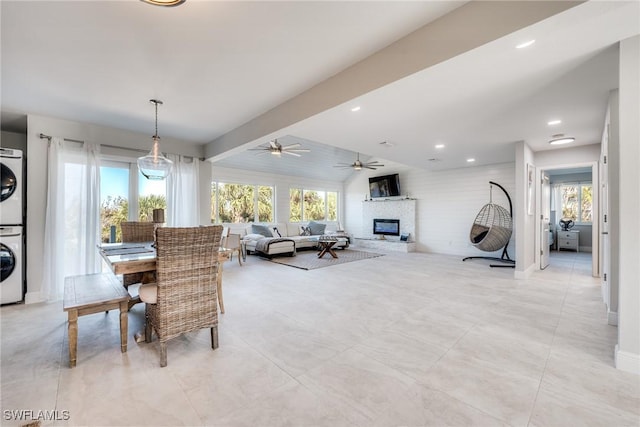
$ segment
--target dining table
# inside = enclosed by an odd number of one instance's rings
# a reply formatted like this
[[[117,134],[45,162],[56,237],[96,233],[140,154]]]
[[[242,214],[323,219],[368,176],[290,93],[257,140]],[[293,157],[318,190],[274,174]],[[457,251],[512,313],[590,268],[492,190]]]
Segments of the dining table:
[[[115,275],[137,273],[144,273],[143,282],[147,281],[151,281],[155,274],[156,268],[156,251],[154,242],[129,242],[125,243],[105,243],[98,245],[100,255]],[[218,257],[219,265],[217,275],[217,281],[216,285],[217,289],[218,304],[220,308],[220,312],[224,314],[224,303],[222,293],[222,267],[224,262],[230,258],[232,250],[224,248],[220,248],[218,252]],[[131,305],[140,302],[139,298],[132,298]]]

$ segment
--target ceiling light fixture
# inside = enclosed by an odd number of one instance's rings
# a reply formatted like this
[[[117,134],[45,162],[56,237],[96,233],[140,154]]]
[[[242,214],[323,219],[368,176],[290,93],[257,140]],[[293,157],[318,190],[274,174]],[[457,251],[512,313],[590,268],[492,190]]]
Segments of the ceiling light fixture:
[[[575,137],[567,137],[563,134],[555,134],[549,142],[549,144],[554,145],[561,145],[571,143],[575,141]]]
[[[142,2],[153,5],[167,7],[172,7],[177,6],[183,4],[187,0],[141,0]]]
[[[158,104],[162,105],[163,101],[152,99],[149,101],[155,105],[155,133],[153,137],[153,145],[151,151],[145,156],[138,158],[137,163],[140,171],[146,179],[155,180],[163,180],[172,172],[173,162],[165,157],[160,151],[159,142],[160,142],[160,138],[158,134]]]
[[[466,161],[470,163],[475,162],[475,158],[468,158]]]
[[[552,120],[547,123],[550,127],[551,126],[557,125],[562,123],[562,120],[556,119],[557,120]]]
[[[437,149],[441,149],[445,147],[445,145],[443,144],[439,144],[435,145],[435,148]]]
[[[359,153],[357,153],[357,158],[355,162],[351,163],[339,163],[333,167],[344,168],[353,168],[354,170],[359,171],[365,168],[368,169],[375,170],[379,167],[385,166],[376,160],[369,162],[364,162],[360,161],[359,157]]]
[[[352,108],[351,109],[352,112],[356,112],[360,110],[361,108],[360,106],[356,106]]]
[[[517,49],[522,49],[530,46],[534,44],[535,43],[535,39],[534,39],[527,41],[517,45],[516,46]]]

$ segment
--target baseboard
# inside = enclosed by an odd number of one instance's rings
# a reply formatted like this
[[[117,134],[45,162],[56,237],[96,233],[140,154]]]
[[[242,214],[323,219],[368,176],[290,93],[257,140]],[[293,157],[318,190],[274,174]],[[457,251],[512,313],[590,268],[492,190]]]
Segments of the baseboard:
[[[581,252],[592,253],[592,247],[590,246],[579,246],[579,252]]]
[[[615,345],[615,365],[617,369],[635,374],[640,376],[640,355],[619,350],[619,345]]]
[[[616,312],[608,311],[607,316],[607,321],[608,325],[617,326],[618,324],[618,313]]]
[[[514,273],[514,278],[519,280],[523,280],[529,278],[533,273],[533,272],[537,270],[537,264],[534,263],[529,266],[525,271],[520,271],[516,270]]]
[[[29,304],[40,303],[46,301],[46,297],[45,299],[41,292],[28,292],[25,296],[25,304]]]

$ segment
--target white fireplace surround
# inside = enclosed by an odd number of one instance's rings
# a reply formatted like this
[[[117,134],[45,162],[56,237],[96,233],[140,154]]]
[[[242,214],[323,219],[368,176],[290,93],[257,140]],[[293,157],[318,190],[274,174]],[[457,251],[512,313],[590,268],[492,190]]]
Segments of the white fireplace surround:
[[[362,231],[355,237],[366,238],[378,238],[379,236],[373,234],[373,219],[398,219],[400,222],[400,234],[410,233],[409,241],[415,241],[416,233],[416,199],[398,199],[400,200],[363,201],[363,210]],[[399,240],[400,236],[384,236],[389,240]]]

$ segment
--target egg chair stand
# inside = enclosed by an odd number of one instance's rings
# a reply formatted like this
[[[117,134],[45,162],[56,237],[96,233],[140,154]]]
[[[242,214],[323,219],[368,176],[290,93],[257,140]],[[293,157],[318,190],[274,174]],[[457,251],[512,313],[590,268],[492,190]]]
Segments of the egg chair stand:
[[[502,186],[490,180],[490,202],[483,207],[478,214],[471,229],[470,236],[471,243],[479,249],[488,252],[493,252],[502,248],[502,254],[500,258],[496,257],[472,256],[463,258],[463,262],[470,259],[483,259],[501,262],[503,264],[489,264],[493,268],[515,268],[515,261],[509,257],[507,249],[513,228],[512,213],[512,202],[508,193]],[[492,185],[501,189],[507,197],[509,204],[509,211],[498,205],[492,203]]]

